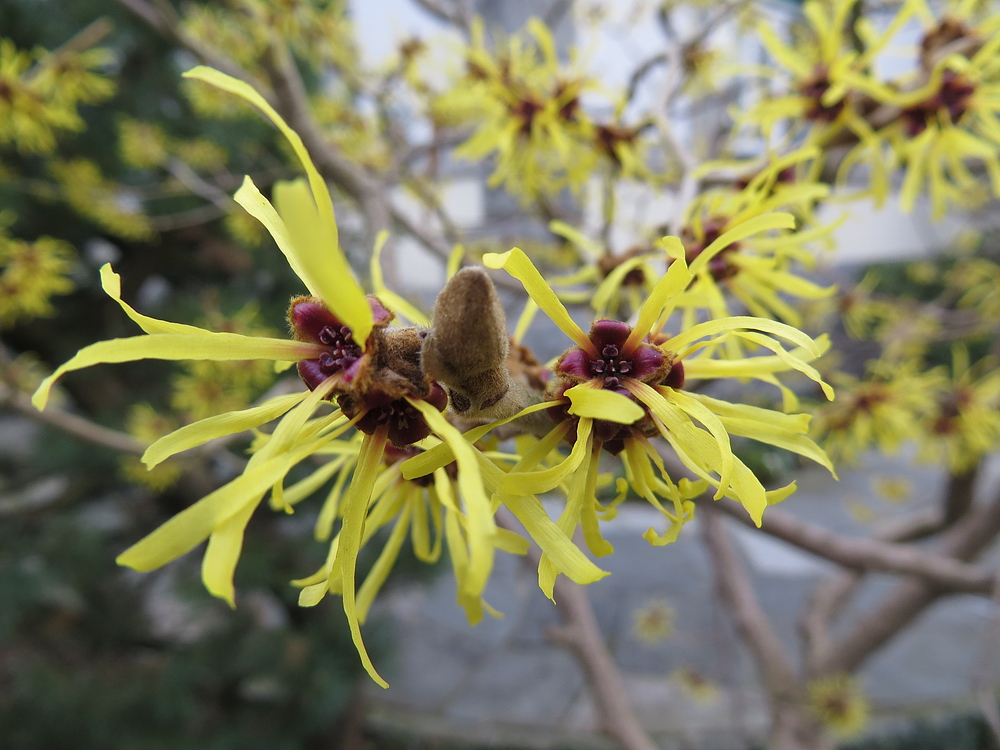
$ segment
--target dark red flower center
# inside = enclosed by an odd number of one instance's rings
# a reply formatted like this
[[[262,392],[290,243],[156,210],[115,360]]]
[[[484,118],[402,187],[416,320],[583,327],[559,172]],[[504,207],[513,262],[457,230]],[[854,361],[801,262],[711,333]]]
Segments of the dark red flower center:
[[[628,377],[649,385],[665,385],[676,388],[682,387],[684,380],[684,369],[679,361],[671,362],[671,357],[649,341],[627,346],[632,329],[627,323],[610,320],[600,320],[593,323],[589,336],[593,348],[589,351],[583,348],[573,348],[564,353],[555,367],[556,385],[549,392],[549,398],[564,400],[564,404],[549,410],[550,417],[557,422],[567,419],[577,419],[569,414],[569,401],[564,395],[566,390],[576,384],[597,381],[603,389],[612,390],[632,400],[637,400],[623,383]],[[598,419],[593,423],[593,435],[606,451],[616,454],[624,448],[626,438],[656,430],[647,417],[629,425]],[[575,428],[566,437],[571,442],[575,442]],[[667,337],[655,336],[656,340]]]
[[[388,438],[393,445],[401,447],[413,444],[428,436],[431,430],[420,411],[404,398],[394,398],[385,394],[371,393],[358,400],[348,397],[343,397],[338,401],[347,416],[352,416],[362,409],[366,411],[356,424],[357,428],[368,434],[374,434],[378,428],[384,426],[388,428]],[[442,386],[435,382],[431,387],[431,393],[424,399],[441,412],[447,405],[447,395]]]
[[[342,372],[345,383],[352,381],[364,352],[361,346],[354,340],[351,328],[345,325],[319,300],[308,297],[299,297],[292,301],[288,315],[289,324],[296,339],[325,347],[317,358],[298,361],[297,368],[300,376],[311,391],[329,377]],[[368,297],[368,303],[372,310],[376,326],[385,325],[391,318],[391,314],[375,297]]]
[[[691,230],[685,229],[682,235],[685,248],[685,259],[689,265],[724,232],[725,220],[715,220],[704,223],[702,240],[697,239]],[[739,271],[739,266],[731,262],[728,257],[739,249],[739,243],[734,242],[716,253],[708,263],[708,269],[714,280],[718,282],[735,276]]]
[[[970,104],[969,100],[976,90],[974,85],[953,71],[944,71],[939,91],[927,100],[904,110],[901,116],[909,136],[916,136],[923,132],[939,114],[947,118],[952,124],[956,124],[965,114]]]
[[[811,100],[809,107],[805,113],[807,119],[823,122],[830,122],[836,119],[843,109],[845,103],[843,98],[829,105],[822,103],[823,97],[831,86],[827,69],[823,66],[817,66],[813,78],[799,86],[799,93],[804,97]]]
[[[630,395],[621,382],[629,377],[645,381],[664,365],[664,355],[656,348],[644,342],[626,349],[626,344],[632,329],[625,323],[609,320],[599,320],[594,323],[589,336],[596,354],[577,347],[566,352],[557,364],[556,372],[567,377],[571,381],[600,381],[602,388],[621,392],[625,395]]]

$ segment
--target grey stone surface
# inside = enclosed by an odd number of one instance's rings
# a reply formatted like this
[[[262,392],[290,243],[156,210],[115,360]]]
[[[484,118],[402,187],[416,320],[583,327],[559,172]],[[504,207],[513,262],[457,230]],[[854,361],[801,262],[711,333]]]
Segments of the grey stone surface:
[[[454,578],[445,574],[427,587],[390,592],[382,605],[396,616],[401,635],[396,663],[384,672],[393,687],[372,694],[374,716],[394,716],[406,725],[439,736],[456,736],[492,744],[514,743],[542,747],[568,742],[602,745],[599,738],[582,739],[599,728],[594,706],[577,665],[566,651],[549,641],[548,630],[559,622],[557,609],[538,591],[535,573],[511,555],[499,554],[486,599],[506,615],[471,628],[454,600]],[[683,750],[736,748],[767,731],[767,710],[753,664],[739,642],[729,617],[715,596],[713,571],[694,521],[675,544],[654,548],[640,538],[643,530],[660,522],[656,511],[631,503],[603,530],[616,552],[598,561],[611,575],[587,588],[602,631],[623,674],[636,713],[663,748]],[[984,656],[984,633],[1000,614],[1000,608],[981,597],[963,596],[941,600],[871,660],[861,677],[878,716],[969,704],[976,679],[1000,680],[996,664]],[[798,473],[799,490],[781,509],[847,535],[869,534],[871,525],[852,516],[849,506],[861,504],[880,522],[934,503],[945,481],[941,470],[913,465],[911,454],[894,458],[868,457],[862,466],[842,469],[839,484],[821,469]],[[797,617],[813,586],[833,567],[776,539],[732,525],[757,595],[791,654],[798,655]],[[663,641],[646,642],[634,631],[635,611],[662,600],[673,610],[673,633]],[[896,578],[871,575],[837,627],[840,633],[891,591]],[[696,700],[676,676],[684,668],[706,676],[719,689],[713,701]],[[902,477],[909,481],[913,495],[903,503],[879,498],[873,486],[877,477]],[[1000,462],[993,461],[984,473],[985,483],[1000,484]]]

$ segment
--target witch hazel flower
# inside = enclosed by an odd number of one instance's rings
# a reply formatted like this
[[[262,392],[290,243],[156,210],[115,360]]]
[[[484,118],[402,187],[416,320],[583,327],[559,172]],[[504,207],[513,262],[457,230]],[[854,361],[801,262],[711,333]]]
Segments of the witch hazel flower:
[[[234,574],[249,519],[268,494],[273,508],[293,511],[282,486],[290,470],[307,458],[324,452],[352,427],[363,432],[350,484],[341,502],[342,523],[322,585],[341,594],[354,641],[365,668],[379,685],[388,686],[376,672],[363,644],[357,603],[356,568],[375,484],[382,471],[384,451],[393,446],[401,448],[433,434],[456,447],[458,499],[467,518],[471,576],[470,596],[480,594],[491,571],[496,530],[473,450],[441,413],[448,403],[444,388],[425,377],[419,362],[424,332],[413,326],[391,326],[398,297],[383,294],[388,303],[364,293],[340,247],[330,192],[299,137],[251,86],[211,68],[197,67],[184,75],[240,97],[260,110],[285,136],[308,178],[275,183],[271,203],[247,176],[234,198],[246,211],[264,225],[310,294],[291,300],[288,317],[294,340],[244,336],[159,320],[138,313],[120,298],[120,278],[107,266],[101,269],[102,286],[145,335],[95,343],[81,350],[43,382],[32,399],[36,407],[43,410],[53,384],[66,373],[92,365],[150,359],[219,361],[261,359],[294,364],[308,391],[271,399],[250,409],[217,415],[186,426],[154,442],[142,457],[149,469],[171,456],[223,436],[251,430],[279,418],[276,428],[255,450],[242,474],[187,508],[121,554],[118,564],[148,572],[177,559],[207,540],[201,575],[208,591],[235,606]],[[317,417],[326,403],[334,410]],[[412,311],[404,305],[399,308],[412,319]]]
[[[598,557],[614,550],[601,535],[599,520],[613,517],[613,507],[630,490],[642,496],[662,513],[668,526],[662,534],[651,528],[643,535],[651,544],[664,545],[676,539],[682,525],[693,517],[693,499],[710,485],[716,487],[715,500],[727,495],[741,503],[758,526],[765,508],[794,492],[795,483],[769,492],[732,450],[730,435],[749,437],[799,453],[833,470],[825,453],[806,436],[810,417],[802,414],[786,414],[747,405],[729,403],[683,388],[689,378],[746,377],[770,380],[777,371],[797,370],[816,380],[832,399],[833,393],[808,362],[820,356],[828,346],[783,323],[761,318],[731,317],[699,323],[672,337],[662,332],[692,278],[677,237],[663,240],[676,258],[643,302],[634,325],[609,319],[596,320],[585,334],[524,253],[518,249],[484,256],[486,266],[505,270],[521,282],[532,299],[575,344],[558,359],[546,394],[556,425],[539,443],[554,446],[565,439],[573,445],[570,454],[557,465],[528,471],[511,471],[499,482],[499,488],[512,494],[549,492],[567,481],[566,503],[556,525],[570,538],[581,527],[589,550]],[[602,506],[595,494],[601,452],[622,456],[626,476],[612,505]],[[666,441],[686,468],[700,481],[672,481],[655,439]],[[725,360],[714,359],[730,336],[774,354]],[[539,586],[551,598],[558,567],[543,554],[539,569]],[[779,339],[797,345],[790,352]]]

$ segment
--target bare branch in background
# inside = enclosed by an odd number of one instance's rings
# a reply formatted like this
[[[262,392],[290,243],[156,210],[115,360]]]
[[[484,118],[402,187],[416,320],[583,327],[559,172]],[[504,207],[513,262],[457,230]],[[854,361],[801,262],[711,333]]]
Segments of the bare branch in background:
[[[119,432],[99,425],[87,419],[51,406],[44,411],[39,411],[32,405],[29,397],[7,386],[0,384],[0,406],[5,406],[29,418],[56,428],[64,432],[94,444],[117,451],[142,456],[147,446],[126,433]]]
[[[829,658],[832,647],[831,626],[850,598],[857,590],[864,577],[861,571],[850,571],[838,573],[818,583],[801,611],[798,624],[802,643],[803,661],[806,674],[812,677],[821,675],[821,667]]]
[[[43,67],[57,63],[61,57],[80,53],[92,48],[98,44],[109,34],[114,30],[114,25],[107,17],[101,17],[86,27],[61,46],[53,50],[42,58],[34,67],[26,72],[23,77],[24,82],[32,80]]]
[[[173,176],[193,193],[205,199],[223,211],[227,211],[237,206],[235,200],[226,192],[217,186],[205,180],[185,163],[178,159],[170,159],[167,164],[167,169]]]
[[[835,644],[823,666],[825,671],[854,671],[879,648],[900,632],[933,602],[950,591],[923,581],[910,580],[902,583],[877,607],[858,621],[846,635]],[[973,509],[942,536],[939,554],[961,560],[970,560],[983,551],[1000,533],[1000,494],[989,503]]]
[[[220,54],[183,31],[180,27],[179,20],[169,3],[155,2],[155,6],[145,0],[117,0],[118,3],[167,38],[190,51],[203,63],[211,66],[231,76],[249,83],[259,89],[258,85],[247,72],[229,58]],[[274,100],[272,95],[265,91],[259,91],[273,106]]]
[[[789,698],[794,694],[797,679],[794,668],[771,624],[754,594],[752,584],[725,527],[723,517],[715,508],[706,504],[701,514],[704,537],[713,562],[718,593],[729,608],[740,632],[751,651],[769,695],[782,695]]]
[[[794,517],[775,508],[769,508],[766,512],[761,530],[821,557],[847,567],[918,576],[933,584],[953,591],[991,595],[997,578],[994,572],[925,550],[893,544],[873,539],[843,537],[820,526]],[[725,512],[748,526],[754,526],[743,507],[725,498],[715,503]]]
[[[585,588],[560,575],[555,581],[554,596],[557,610],[564,624],[557,632],[558,641],[568,646],[580,664],[589,685],[604,730],[615,739],[624,750],[658,750],[657,746],[646,733],[632,710],[622,677],[604,640]],[[520,533],[520,527],[507,510],[501,507],[496,516],[497,526]],[[533,571],[537,569],[542,553],[535,545],[531,545],[525,558]]]
[[[753,591],[752,583],[726,529],[723,514],[710,504],[705,504],[701,514],[704,536],[716,576],[717,591],[732,616],[741,637],[751,653],[763,686],[769,697],[773,719],[770,746],[773,750],[798,750],[803,747],[812,750],[832,750],[833,746],[814,717],[809,714],[804,705],[805,696],[794,666]]]
[[[457,27],[468,34],[472,24],[472,12],[466,0],[454,0],[450,2],[446,0],[413,0],[414,3],[439,20]]]

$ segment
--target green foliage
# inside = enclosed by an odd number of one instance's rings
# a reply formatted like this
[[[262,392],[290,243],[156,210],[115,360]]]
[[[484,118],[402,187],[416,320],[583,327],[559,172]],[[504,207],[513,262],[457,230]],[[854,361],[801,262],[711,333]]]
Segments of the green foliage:
[[[342,614],[333,606],[301,611],[286,580],[315,562],[274,525],[250,529],[252,545],[266,560],[249,554],[240,573],[240,590],[248,592],[244,607],[233,613],[201,591],[195,570],[188,566],[172,573],[168,594],[156,586],[159,607],[185,618],[187,636],[150,628],[150,593],[114,565],[113,556],[123,546],[123,533],[101,530],[102,522],[121,520],[126,505],[137,499],[111,496],[73,508],[6,520],[0,528],[0,657],[0,720],[5,750],[55,750],[67,747],[94,750],[115,747],[164,750],[175,748],[299,748],[313,738],[330,737],[353,692],[359,671]],[[371,641],[378,650],[383,640],[377,636]]]
[[[841,750],[983,750],[994,747],[995,740],[990,729],[980,714],[961,714],[938,720],[919,720],[908,730],[896,733],[887,733],[860,741],[841,746]]]

